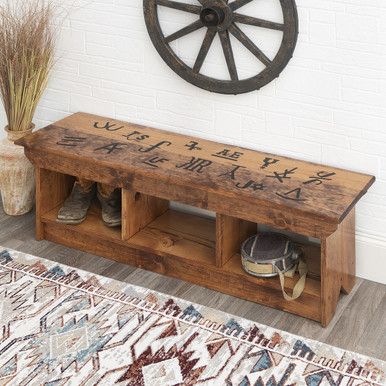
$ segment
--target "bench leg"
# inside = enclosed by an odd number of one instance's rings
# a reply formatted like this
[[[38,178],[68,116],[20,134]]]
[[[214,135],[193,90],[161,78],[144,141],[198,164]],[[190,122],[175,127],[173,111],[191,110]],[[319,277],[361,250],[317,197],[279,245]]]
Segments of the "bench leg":
[[[35,167],[36,189],[36,221],[35,236],[37,240],[42,240],[45,238],[44,233],[44,224],[42,220],[44,214],[59,206],[67,198],[71,191],[74,183],[74,177],[69,176],[41,168]]]
[[[336,231],[328,237],[321,240],[321,323],[325,328],[329,323],[334,315],[339,298],[341,287],[342,274],[341,253],[341,229],[339,226]]]
[[[355,238],[355,209],[352,210],[341,224],[342,228],[342,283],[341,287],[343,292],[347,294],[350,293],[354,286],[356,281],[356,261]]]
[[[348,294],[352,289],[355,283],[355,268],[356,264],[355,247],[355,213],[353,209],[339,226],[335,232],[321,241],[321,324],[326,327],[334,315],[341,291]]]

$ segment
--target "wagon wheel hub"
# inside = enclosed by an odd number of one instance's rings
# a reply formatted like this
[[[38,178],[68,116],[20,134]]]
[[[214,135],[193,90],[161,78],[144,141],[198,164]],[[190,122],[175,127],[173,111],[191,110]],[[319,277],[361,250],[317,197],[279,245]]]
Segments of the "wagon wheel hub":
[[[283,16],[283,22],[276,22],[246,15],[242,11],[242,7],[255,0],[198,0],[200,5],[189,4],[174,0],[144,0],[144,12],[147,28],[152,41],[160,55],[173,70],[187,81],[197,86],[210,91],[227,94],[237,94],[256,90],[264,86],[280,75],[291,58],[296,45],[298,32],[298,20],[295,0],[277,0],[281,5]],[[281,32],[283,36],[280,48],[273,59],[262,50],[242,29],[239,25],[248,25]],[[217,33],[220,39],[230,79],[219,79],[203,75],[201,70]],[[169,44],[202,28],[206,28],[206,32],[193,66],[187,65],[173,50]],[[230,36],[231,35],[249,51],[264,65],[264,69],[248,79],[240,79],[239,74],[240,70],[237,68]],[[165,36],[158,20],[158,9],[161,6],[197,15],[196,21],[169,35]]]
[[[224,21],[225,15],[223,11],[218,7],[206,7],[208,8],[203,8],[200,13],[200,19],[204,26],[209,27],[213,27],[218,26]]]

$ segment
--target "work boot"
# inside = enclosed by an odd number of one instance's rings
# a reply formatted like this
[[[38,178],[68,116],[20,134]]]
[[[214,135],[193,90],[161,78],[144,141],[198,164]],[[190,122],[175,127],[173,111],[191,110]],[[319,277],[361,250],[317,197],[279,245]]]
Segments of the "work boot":
[[[82,223],[86,219],[87,213],[92,201],[95,196],[95,186],[92,186],[92,188],[86,191],[82,187],[78,182],[75,182],[73,189],[69,197],[65,201],[62,207],[59,211],[57,218],[57,222],[74,225]]]
[[[98,188],[97,196],[101,204],[102,210],[102,218],[106,226],[111,227],[116,227],[121,225],[121,189],[115,189],[112,193],[105,197],[100,193]]]

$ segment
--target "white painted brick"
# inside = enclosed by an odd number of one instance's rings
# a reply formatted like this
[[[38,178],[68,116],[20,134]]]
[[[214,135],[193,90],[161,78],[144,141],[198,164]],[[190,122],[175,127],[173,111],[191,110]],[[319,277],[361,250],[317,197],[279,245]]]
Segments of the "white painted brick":
[[[386,117],[380,117],[362,114],[360,112],[342,111],[334,111],[334,122],[340,125],[343,125],[349,128],[351,127],[366,130],[382,131],[383,132],[386,128]]]
[[[68,110],[64,109],[63,110],[63,111],[51,109],[52,108],[46,108],[42,106],[39,106],[36,112],[35,117],[36,120],[46,120],[52,122],[54,122],[62,119],[65,117],[69,114]]]
[[[81,63],[79,69],[80,75],[94,78],[100,80],[114,81],[118,83],[122,83],[133,84],[131,83],[139,84],[144,75],[133,71],[127,71],[119,69],[109,67],[105,65],[94,64],[86,63]]]
[[[317,22],[330,24],[334,24],[335,22],[335,13],[331,11],[327,10],[313,9],[311,8],[309,12],[309,17],[311,22]]]
[[[115,47],[105,46],[93,43],[86,42],[86,53],[89,55],[97,57],[96,61],[100,60],[102,57],[107,58],[116,57],[117,53]]]
[[[386,157],[386,147],[384,143],[372,141],[367,141],[362,139],[352,138],[350,142],[351,144],[351,148],[354,150],[367,154],[377,155],[381,156]]]
[[[90,43],[97,44],[101,46],[113,46],[115,41],[115,36],[101,33],[93,32],[86,32],[86,39],[87,43]]]
[[[358,90],[374,92],[375,93],[380,91],[380,83],[379,79],[369,79],[351,76],[343,76],[342,79],[342,87],[350,89],[356,89]]]
[[[99,98],[75,94],[72,93],[70,103],[70,112],[74,113],[77,112],[82,111],[94,114],[109,116],[114,116],[115,110],[114,103],[98,99]]]
[[[91,96],[92,92],[91,86],[80,82],[80,77],[71,77],[71,80],[63,79],[60,78],[58,72],[55,73],[56,76],[52,78],[49,84],[49,88],[53,90],[57,90],[84,95],[88,95]]]
[[[251,132],[255,131],[262,134],[266,131],[266,123],[265,116],[261,117],[252,116],[248,115],[243,115],[241,119],[241,124],[242,138],[244,132]]]
[[[119,103],[115,104],[115,112],[117,119],[118,119],[134,123],[137,117],[137,114],[138,108],[134,106]]]
[[[187,116],[195,116],[205,120],[209,120],[213,119],[213,104],[201,99],[192,97],[188,97],[183,95],[177,95],[173,93],[169,92],[157,92],[157,107],[161,110],[168,111],[177,114],[181,114]]]
[[[366,154],[352,150],[347,149],[343,149],[339,147],[327,145],[322,145],[322,163],[336,167],[345,168],[349,170],[360,172],[369,173],[373,173],[378,170],[379,164],[379,159],[375,156],[370,154]]]
[[[377,195],[381,197],[386,197],[386,180],[384,179],[380,179],[378,178],[373,187],[371,190],[371,193],[375,195]],[[381,201],[376,202],[379,204],[380,202]]]
[[[376,42],[378,38],[377,33],[377,19],[374,17],[370,17],[362,15],[358,15],[342,14],[339,13],[336,18],[337,36],[337,40],[343,40],[359,42],[369,42],[374,41]]]
[[[230,138],[241,139],[242,125],[241,127],[242,122],[241,115],[237,113],[221,110],[217,110],[216,113],[215,120],[216,134]]]
[[[380,161],[381,169],[386,170],[386,156],[385,158],[381,158]]]
[[[316,44],[329,45],[334,44],[335,40],[335,26],[330,24],[314,22],[310,24],[310,42]]]
[[[145,96],[132,93],[131,90],[127,92],[111,89],[101,88],[93,88],[93,97],[99,100],[114,103],[122,103],[134,106],[138,106],[151,108],[155,107],[155,96]]]
[[[291,100],[279,98],[263,96],[259,98],[260,102],[260,108],[266,111],[270,111],[297,117],[320,120],[320,121],[331,122],[333,114],[332,110],[327,108],[318,106],[310,105],[303,103],[292,102]]]
[[[382,219],[386,218],[386,207],[382,206],[382,202],[381,202],[377,204],[365,203],[360,202],[357,207],[356,213],[360,215],[373,217],[377,218]]]
[[[63,28],[60,33],[60,37],[58,49],[60,50],[72,52],[78,52],[85,53],[85,32]]]
[[[277,87],[287,92],[304,94],[314,96],[321,98],[334,99],[338,99],[339,97],[340,78],[336,75],[319,71],[300,69],[291,69],[291,76],[286,76],[278,80]]]
[[[262,151],[267,151],[279,154],[287,155],[294,158],[295,153],[297,158],[310,160],[313,159],[319,161],[321,152],[321,145],[306,141],[268,133],[262,134],[256,131],[246,133],[249,141],[248,147],[252,147]]]
[[[309,128],[297,127],[295,131],[294,137],[312,142],[324,144],[337,146],[343,148],[349,148],[349,139],[345,136],[336,134],[332,132],[322,131],[318,130],[314,130]]]
[[[266,127],[268,132],[279,135],[287,137],[292,137],[294,134],[293,119],[290,115],[273,113],[266,113]]]
[[[77,75],[79,72],[79,63],[76,62],[72,60],[63,58],[57,55],[56,64],[55,62],[54,69],[56,71],[65,72],[71,74],[71,76]]]
[[[368,104],[372,106],[382,106],[384,103],[382,99],[381,93],[377,93],[359,90],[344,88],[342,90],[342,98],[344,101],[356,103],[361,104]]]
[[[207,137],[209,133],[214,134],[212,122],[205,120],[183,116],[183,115],[157,109],[148,109],[139,107],[137,115],[137,123],[146,124],[163,128],[177,132],[195,133],[197,135]]]
[[[384,219],[378,218],[372,216],[368,216],[360,214],[359,213],[356,217],[356,221],[357,227],[358,228],[366,229],[371,234],[373,233],[383,235],[384,223]]]

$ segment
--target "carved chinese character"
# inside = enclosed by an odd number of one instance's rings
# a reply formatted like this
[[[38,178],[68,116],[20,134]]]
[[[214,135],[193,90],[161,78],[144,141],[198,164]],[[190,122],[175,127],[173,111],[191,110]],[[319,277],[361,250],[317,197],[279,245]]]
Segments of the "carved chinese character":
[[[290,179],[289,175],[296,173],[294,172],[298,169],[296,166],[295,168],[288,170],[290,169],[286,169],[283,173],[273,172],[273,175],[267,175],[266,177],[272,178],[276,178],[282,184],[284,179]]]
[[[177,165],[176,168],[180,168],[193,172],[202,173],[203,169],[211,165],[212,161],[194,157],[192,157],[190,161],[185,163],[181,165]]]

